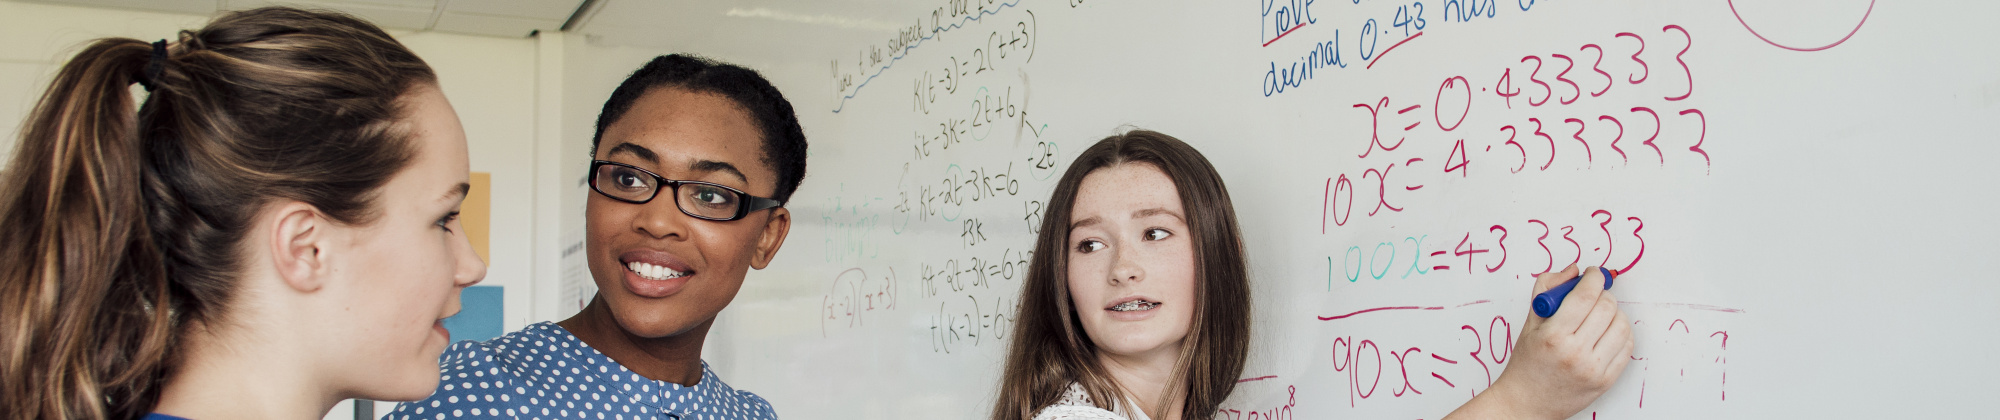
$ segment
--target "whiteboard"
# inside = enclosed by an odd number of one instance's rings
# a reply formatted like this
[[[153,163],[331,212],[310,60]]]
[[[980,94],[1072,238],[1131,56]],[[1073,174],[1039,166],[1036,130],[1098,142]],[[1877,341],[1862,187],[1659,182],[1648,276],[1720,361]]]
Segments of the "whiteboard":
[[[812,144],[808,177],[790,205],[796,222],[773,268],[754,272],[712,332],[704,355],[732,386],[762,394],[789,418],[983,418],[990,409],[1039,210],[1074,153],[1127,125],[1162,131],[1193,143],[1225,176],[1241,220],[1253,269],[1255,342],[1244,378],[1220,418],[1438,418],[1487,387],[1502,368],[1527,311],[1531,274],[1573,262],[1630,269],[1613,290],[1635,322],[1636,358],[1614,388],[1576,418],[1872,418],[1975,414],[1999,370],[1988,333],[2000,320],[1993,159],[2000,154],[2000,35],[1984,17],[2000,14],[2000,3],[1967,1],[1788,0],[1610,1],[1545,0],[1144,2],[1124,0],[955,0],[893,4],[841,1],[786,5],[737,18],[679,17],[734,41],[690,44],[688,50],[760,68],[793,99]]]

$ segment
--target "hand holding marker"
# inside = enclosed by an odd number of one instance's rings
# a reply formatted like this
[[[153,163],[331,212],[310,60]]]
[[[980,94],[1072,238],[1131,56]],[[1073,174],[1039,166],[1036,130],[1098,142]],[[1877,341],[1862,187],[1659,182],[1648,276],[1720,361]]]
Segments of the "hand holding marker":
[[[1578,276],[1535,296],[1532,303],[1533,311],[1539,316],[1546,318],[1555,314],[1560,307],[1563,300],[1576,286],[1583,277],[1580,273]],[[1605,282],[1603,288],[1607,290],[1612,287],[1614,277],[1621,273],[1617,271],[1601,267],[1596,267],[1603,274]]]

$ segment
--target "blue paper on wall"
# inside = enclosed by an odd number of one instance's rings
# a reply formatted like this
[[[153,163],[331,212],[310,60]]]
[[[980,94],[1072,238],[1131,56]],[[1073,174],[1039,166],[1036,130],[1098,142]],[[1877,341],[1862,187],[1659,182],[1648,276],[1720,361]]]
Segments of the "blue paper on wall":
[[[451,340],[455,342],[462,340],[484,341],[499,337],[503,331],[503,286],[471,286],[464,289],[461,294],[461,311],[442,322],[451,335]]]

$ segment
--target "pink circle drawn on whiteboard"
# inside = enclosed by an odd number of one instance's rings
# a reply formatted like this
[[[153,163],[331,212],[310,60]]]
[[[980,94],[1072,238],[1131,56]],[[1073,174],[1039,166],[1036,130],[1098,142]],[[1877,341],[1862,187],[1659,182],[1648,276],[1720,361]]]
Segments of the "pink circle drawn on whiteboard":
[[[1840,39],[1824,46],[1807,48],[1784,45],[1770,39],[1759,33],[1746,22],[1737,10],[1733,0],[1728,0],[1732,13],[1743,26],[1754,36],[1765,42],[1777,47],[1789,50],[1807,52],[1825,50],[1840,45],[1856,34],[1872,13],[1872,9],[1875,4],[1875,0],[1871,0],[1867,9],[1854,29]]]

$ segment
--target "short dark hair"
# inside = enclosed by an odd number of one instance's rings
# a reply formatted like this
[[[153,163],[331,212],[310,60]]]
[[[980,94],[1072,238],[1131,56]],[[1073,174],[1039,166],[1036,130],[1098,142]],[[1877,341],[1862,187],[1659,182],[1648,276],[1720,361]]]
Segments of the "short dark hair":
[[[641,96],[655,88],[670,87],[696,92],[717,94],[730,99],[750,115],[763,137],[763,161],[774,169],[777,175],[774,199],[786,203],[805,175],[807,142],[792,106],[771,83],[754,70],[693,55],[674,54],[657,57],[633,73],[620,84],[605,103],[597,121],[591,149],[593,157],[608,126],[620,119]]]

